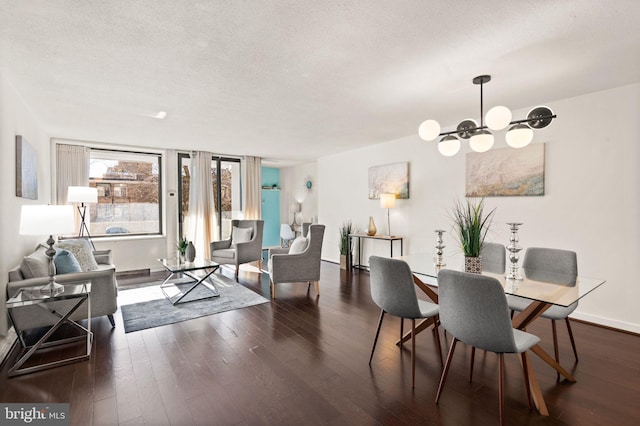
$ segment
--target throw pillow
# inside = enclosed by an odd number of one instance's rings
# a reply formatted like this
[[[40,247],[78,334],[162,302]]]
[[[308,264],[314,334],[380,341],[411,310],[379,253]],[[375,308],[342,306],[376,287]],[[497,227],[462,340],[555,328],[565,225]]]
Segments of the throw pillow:
[[[65,274],[77,272],[82,272],[82,269],[79,263],[73,254],[69,251],[65,249],[59,249],[56,254],[54,258],[54,262],[56,267],[56,274]]]
[[[39,245],[34,252],[23,258],[20,267],[21,272],[25,279],[43,277],[48,276],[48,263],[49,259],[46,253],[47,247]]]
[[[308,238],[306,238],[301,236],[299,237],[298,237],[292,242],[289,250],[289,254],[298,254],[303,252],[307,249],[309,241]]]
[[[83,272],[86,272],[96,270],[98,266],[93,254],[93,250],[91,244],[87,239],[82,238],[63,240],[56,243],[56,249],[64,249],[70,251],[74,256],[80,265]]]
[[[239,228],[234,226],[232,230],[232,240],[231,244],[234,248],[236,244],[241,243],[247,242],[251,240],[253,228],[252,227],[246,228]]]

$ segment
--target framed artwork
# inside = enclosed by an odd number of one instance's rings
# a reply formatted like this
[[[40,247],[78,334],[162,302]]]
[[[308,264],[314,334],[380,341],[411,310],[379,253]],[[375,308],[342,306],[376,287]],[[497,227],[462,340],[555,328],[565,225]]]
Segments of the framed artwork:
[[[466,197],[522,196],[540,196],[544,194],[545,144],[532,144],[523,148],[504,148],[491,150],[483,153],[469,152],[466,157]]]
[[[368,181],[369,199],[379,199],[381,193],[395,193],[397,199],[409,199],[409,163],[406,162],[377,166],[373,166],[368,169]]]
[[[38,173],[37,152],[22,135],[16,135],[16,196],[29,199],[38,200]]]

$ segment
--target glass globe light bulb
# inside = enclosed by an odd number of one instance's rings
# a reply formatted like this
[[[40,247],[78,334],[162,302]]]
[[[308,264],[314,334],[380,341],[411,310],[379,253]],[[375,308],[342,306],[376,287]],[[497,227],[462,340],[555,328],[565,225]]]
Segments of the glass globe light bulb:
[[[533,131],[528,125],[524,124],[518,124],[511,127],[505,136],[506,141],[508,145],[514,148],[521,148],[526,146],[532,141],[533,137]]]
[[[477,152],[485,152],[489,150],[493,146],[494,142],[494,138],[492,134],[484,129],[479,131],[471,137],[469,142],[471,149]]]
[[[419,134],[420,138],[426,141],[430,141],[435,140],[438,136],[441,130],[441,126],[437,121],[433,120],[425,120],[419,127]]]
[[[507,107],[503,106],[495,106],[488,111],[485,117],[485,122],[488,128],[492,130],[501,130],[505,128],[510,124],[512,117],[512,113]]]
[[[442,138],[438,145],[438,149],[441,154],[448,157],[455,155],[459,151],[460,147],[460,141],[456,136],[449,135]]]

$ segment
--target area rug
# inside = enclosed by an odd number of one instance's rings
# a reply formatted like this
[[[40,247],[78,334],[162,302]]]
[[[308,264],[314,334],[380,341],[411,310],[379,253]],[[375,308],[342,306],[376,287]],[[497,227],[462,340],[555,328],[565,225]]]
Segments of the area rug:
[[[164,295],[159,286],[161,282],[155,282],[145,286],[128,290],[119,290],[118,299],[123,320],[125,333],[171,324],[214,314],[264,303],[270,300],[223,276],[215,274],[209,278],[209,282],[213,283],[221,296],[199,300],[193,300],[198,298],[210,296],[210,292],[202,286],[196,287],[184,300],[192,300],[174,306]],[[169,281],[182,291],[189,288],[192,284],[184,284],[189,278]]]

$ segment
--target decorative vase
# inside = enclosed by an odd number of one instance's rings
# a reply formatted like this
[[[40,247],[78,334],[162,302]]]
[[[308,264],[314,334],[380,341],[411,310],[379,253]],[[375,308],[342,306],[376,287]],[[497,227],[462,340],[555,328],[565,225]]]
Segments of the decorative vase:
[[[188,245],[185,251],[185,257],[188,262],[193,262],[196,256],[196,251],[195,247],[191,241],[189,241]]]
[[[368,230],[367,235],[372,236],[376,235],[377,229],[373,220],[373,217],[370,217]]]
[[[482,273],[482,262],[480,257],[465,256],[465,272],[474,273],[478,274]]]
[[[340,269],[345,270],[347,269],[347,256],[345,255],[340,255]]]

